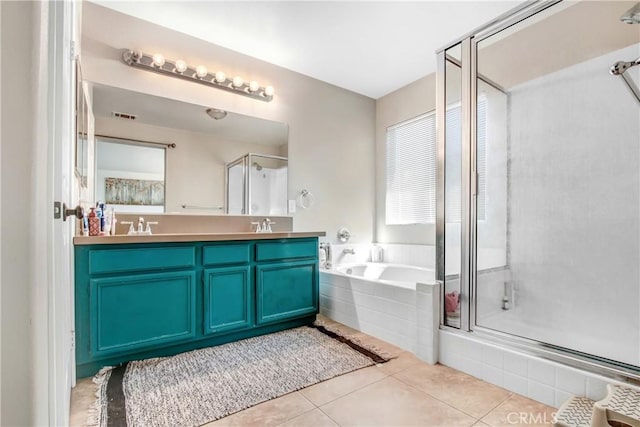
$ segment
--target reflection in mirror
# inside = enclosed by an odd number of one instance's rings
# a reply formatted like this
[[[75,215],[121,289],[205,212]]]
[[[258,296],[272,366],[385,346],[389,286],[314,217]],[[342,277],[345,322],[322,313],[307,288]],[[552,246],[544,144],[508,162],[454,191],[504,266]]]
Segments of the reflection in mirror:
[[[287,195],[286,190],[288,162],[286,157],[263,155],[259,154],[250,153],[232,162],[227,165],[227,213],[231,214],[272,215],[282,216],[287,214]]]
[[[126,140],[96,136],[96,200],[103,201],[117,212],[133,213],[142,212],[164,213],[165,195],[165,148],[141,145]]]
[[[164,176],[164,212],[222,214],[226,212],[225,196],[226,190],[225,177],[226,165],[236,159],[249,153],[258,153],[269,156],[288,157],[288,125],[231,112],[224,115],[208,115],[206,109],[216,109],[215,105],[202,106],[113,87],[92,83],[92,94],[96,133],[110,138],[135,140],[164,145],[175,144],[175,148],[157,151],[166,152]],[[287,194],[286,178],[278,191]]]
[[[80,69],[79,64],[77,68],[78,77],[76,87],[76,133],[75,160],[75,172],[81,187],[86,189],[88,186],[89,149],[93,129],[91,110],[88,99],[88,94],[84,83],[81,78]]]

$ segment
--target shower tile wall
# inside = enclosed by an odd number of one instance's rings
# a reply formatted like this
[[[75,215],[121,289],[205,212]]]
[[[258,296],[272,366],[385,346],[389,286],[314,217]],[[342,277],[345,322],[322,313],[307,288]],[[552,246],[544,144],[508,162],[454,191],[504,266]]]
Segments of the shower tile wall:
[[[639,268],[640,252],[640,116],[638,106],[621,80],[606,73],[609,67],[620,59],[638,57],[640,46],[635,45],[538,78],[511,90],[509,102],[510,130],[509,219],[510,268],[517,296],[513,312],[479,318],[479,324],[519,335],[640,366],[640,272]],[[637,82],[639,70],[633,70]]]

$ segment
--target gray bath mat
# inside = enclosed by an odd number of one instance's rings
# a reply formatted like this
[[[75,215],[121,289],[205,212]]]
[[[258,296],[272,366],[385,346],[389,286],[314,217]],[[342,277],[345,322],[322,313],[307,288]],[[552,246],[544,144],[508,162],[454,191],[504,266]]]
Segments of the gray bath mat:
[[[99,385],[97,401],[89,424],[105,426],[198,426],[274,398],[361,368],[386,361],[385,355],[345,338],[337,331],[320,326],[298,328],[180,354],[175,356],[130,362],[123,366],[103,369],[93,380]]]

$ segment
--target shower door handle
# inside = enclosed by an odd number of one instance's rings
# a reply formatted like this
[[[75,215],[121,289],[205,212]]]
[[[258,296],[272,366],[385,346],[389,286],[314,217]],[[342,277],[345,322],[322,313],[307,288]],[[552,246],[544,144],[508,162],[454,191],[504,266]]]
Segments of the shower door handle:
[[[471,190],[472,196],[476,196],[478,195],[479,181],[479,175],[477,172],[474,174],[474,178],[472,178],[472,188]]]

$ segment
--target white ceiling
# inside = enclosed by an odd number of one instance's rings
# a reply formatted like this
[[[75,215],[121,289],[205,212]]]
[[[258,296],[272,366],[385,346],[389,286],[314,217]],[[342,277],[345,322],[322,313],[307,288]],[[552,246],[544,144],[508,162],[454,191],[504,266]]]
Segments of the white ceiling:
[[[435,71],[435,50],[518,5],[519,1],[489,1],[353,2],[331,1],[324,2],[264,1],[257,2],[179,1],[120,1],[100,0],[94,2],[104,6],[260,59],[376,99]]]

